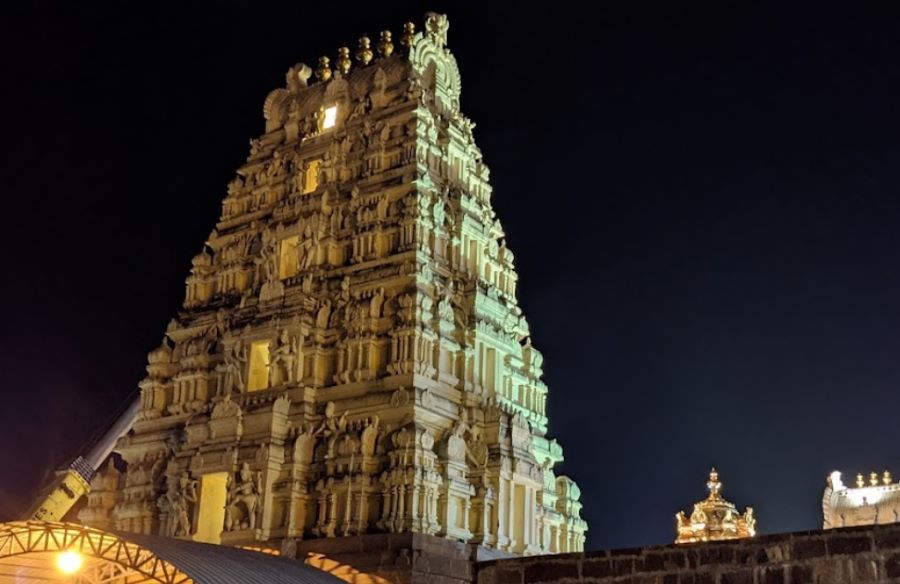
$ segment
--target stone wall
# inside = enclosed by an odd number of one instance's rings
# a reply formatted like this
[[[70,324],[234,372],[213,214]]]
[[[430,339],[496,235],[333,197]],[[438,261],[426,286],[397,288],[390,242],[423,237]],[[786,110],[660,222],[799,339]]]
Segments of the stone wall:
[[[296,558],[312,566],[323,570],[351,584],[469,584],[475,581],[476,561],[488,561],[510,555],[472,544],[466,544],[435,536],[407,532],[394,534],[378,534],[305,540],[297,543]]]
[[[567,583],[704,584],[831,584],[900,582],[900,524],[771,535],[742,540],[677,546],[673,545],[621,550],[591,552],[553,556],[537,556],[482,562],[477,565],[477,584]]]

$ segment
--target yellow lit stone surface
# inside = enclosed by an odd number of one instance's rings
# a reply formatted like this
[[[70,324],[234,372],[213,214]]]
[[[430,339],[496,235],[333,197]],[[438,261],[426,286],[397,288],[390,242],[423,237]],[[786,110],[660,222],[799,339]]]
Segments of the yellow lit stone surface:
[[[518,554],[581,551],[587,526],[580,516],[580,488],[553,468],[564,459],[562,447],[549,435],[542,359],[516,297],[517,275],[500,220],[491,206],[490,172],[474,139],[474,124],[460,110],[461,74],[447,44],[448,21],[443,15],[430,14],[421,33],[407,25],[395,51],[383,34],[378,54],[332,70],[327,58],[320,61],[315,85],[306,64],[289,68],[286,86],[271,91],[264,104],[265,133],[251,141],[249,156],[227,188],[220,217],[191,266],[183,308],[168,326],[162,345],[148,355],[147,376],[141,383],[141,410],[132,432],[116,446],[128,467],[120,477],[111,466],[99,475],[82,519],[121,530],[213,539],[217,529],[224,544],[280,547],[298,539],[342,537],[368,533],[422,533]],[[210,491],[224,516],[205,511]],[[332,106],[333,126],[324,131],[319,122]]]
[[[285,279],[297,275],[299,263],[298,253],[300,244],[300,235],[295,235],[282,239],[279,244],[279,279]]]
[[[251,344],[247,391],[259,391],[267,388],[269,380],[269,341],[253,341]]]
[[[743,514],[739,514],[734,505],[721,497],[722,484],[719,480],[717,471],[713,468],[710,473],[707,487],[709,494],[706,499],[695,504],[690,518],[682,511],[676,515],[676,528],[677,532],[676,543],[680,544],[707,541],[727,540],[751,537],[755,535],[756,522],[752,508],[748,507]]]
[[[203,473],[200,485],[199,506],[196,531],[193,537],[195,541],[219,544],[221,540],[222,527],[225,520],[225,508],[229,473],[225,472]]]
[[[321,161],[317,159],[309,161],[305,172],[303,176],[303,188],[302,190],[303,194],[308,194],[314,192],[318,187],[318,178],[320,171]]]

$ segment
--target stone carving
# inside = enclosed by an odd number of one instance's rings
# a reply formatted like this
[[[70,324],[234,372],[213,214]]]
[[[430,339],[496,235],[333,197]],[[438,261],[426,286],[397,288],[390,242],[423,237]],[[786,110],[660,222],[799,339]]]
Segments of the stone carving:
[[[188,536],[193,532],[191,517],[192,506],[197,503],[197,481],[191,478],[187,472],[183,472],[170,487],[167,493],[169,520],[169,529],[167,535],[171,537]]]
[[[233,345],[230,351],[226,352],[223,364],[223,382],[222,395],[229,395],[234,391],[243,392],[245,388],[243,373],[247,363],[247,354],[245,346]]]
[[[296,364],[300,351],[300,339],[291,336],[286,330],[282,330],[280,335],[271,353],[269,373],[270,379],[270,386],[273,387],[285,383],[294,383],[296,376]]]
[[[713,468],[710,473],[707,485],[709,496],[704,500],[694,504],[689,520],[683,511],[676,513],[676,543],[682,544],[703,541],[726,540],[745,538],[754,536],[756,522],[752,508],[748,507],[743,515],[739,514],[733,504],[723,499],[720,493],[722,485],[718,478],[718,472]]]
[[[380,34],[375,57],[372,41],[360,42],[359,58],[344,50],[339,61],[319,60],[315,80],[308,66],[299,63],[288,70],[284,86],[269,93],[264,104],[265,132],[251,141],[248,159],[228,186],[220,218],[191,266],[183,308],[167,329],[167,341],[149,355],[139,424],[118,449],[129,465],[124,492],[107,494],[116,504],[87,516],[144,532],[209,537],[208,524],[192,532],[191,521],[227,511],[223,526],[228,544],[251,544],[259,537],[274,548],[290,538],[331,537],[380,531],[434,534],[511,553],[582,550],[586,525],[580,517],[579,491],[572,480],[554,475],[553,466],[563,459],[562,448],[547,436],[546,397],[540,353],[532,346],[527,323],[517,303],[514,259],[492,207],[489,171],[473,138],[474,124],[459,111],[461,81],[455,58],[447,46],[448,20],[430,13],[422,33],[407,25],[395,52],[390,32]],[[215,511],[204,509],[193,478],[237,469]],[[165,452],[166,473],[149,468]]]
[[[257,516],[261,501],[262,491],[261,473],[252,471],[248,463],[244,462],[236,478],[229,475],[226,500],[224,529],[229,532],[241,529],[256,529],[257,523]]]

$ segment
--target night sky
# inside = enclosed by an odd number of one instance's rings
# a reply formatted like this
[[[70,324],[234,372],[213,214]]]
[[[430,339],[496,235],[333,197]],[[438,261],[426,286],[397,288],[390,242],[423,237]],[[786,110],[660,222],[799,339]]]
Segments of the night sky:
[[[590,549],[672,542],[674,514],[704,496],[708,467],[719,467],[727,499],[755,507],[761,533],[818,528],[826,473],[891,469],[897,475],[900,402],[900,46],[897,11],[871,3],[793,3],[791,8],[721,1],[714,3],[620,2],[594,8],[554,1],[541,11],[485,2],[260,3],[255,2],[62,4],[18,3],[5,7],[0,32],[2,79],[0,186],[3,251],[0,347],[0,519],[17,516],[50,470],[67,463],[134,393],[147,357],[180,305],[189,264],[217,219],[227,183],[263,128],[262,101],[289,68],[389,27],[398,35],[403,22],[437,9],[450,16],[449,44],[462,68],[462,110],[478,124],[474,134],[491,170],[495,204],[520,274],[520,300],[545,363],[552,435],[560,439],[567,457],[562,470],[580,482]]]

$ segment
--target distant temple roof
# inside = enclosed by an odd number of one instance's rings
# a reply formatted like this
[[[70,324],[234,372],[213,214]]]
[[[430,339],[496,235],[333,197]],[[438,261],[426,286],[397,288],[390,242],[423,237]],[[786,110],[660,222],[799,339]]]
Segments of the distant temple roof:
[[[828,476],[828,483],[823,496],[823,528],[827,529],[841,527],[890,523],[900,521],[900,483],[895,483],[890,471],[885,471],[880,475],[876,472],[871,472],[866,479],[862,473],[856,475],[855,486],[849,487],[841,481],[841,472],[835,471]]]
[[[717,471],[714,467],[710,473],[707,487],[709,494],[706,499],[695,504],[689,519],[682,510],[676,516],[676,543],[690,543],[704,541],[726,540],[750,537],[755,535],[755,520],[752,507],[748,507],[743,514],[739,514],[734,504],[722,498],[721,493],[722,484],[719,480]]]
[[[230,584],[335,584],[343,581],[330,574],[307,565],[301,561],[237,548],[163,537],[106,531],[70,523],[24,521],[0,524],[0,581],[12,575],[17,583],[40,582],[60,579],[59,568],[55,563],[61,552],[77,553],[79,573],[91,582],[91,573],[104,574],[104,582],[117,577],[127,579],[128,583],[153,582],[172,584]]]

